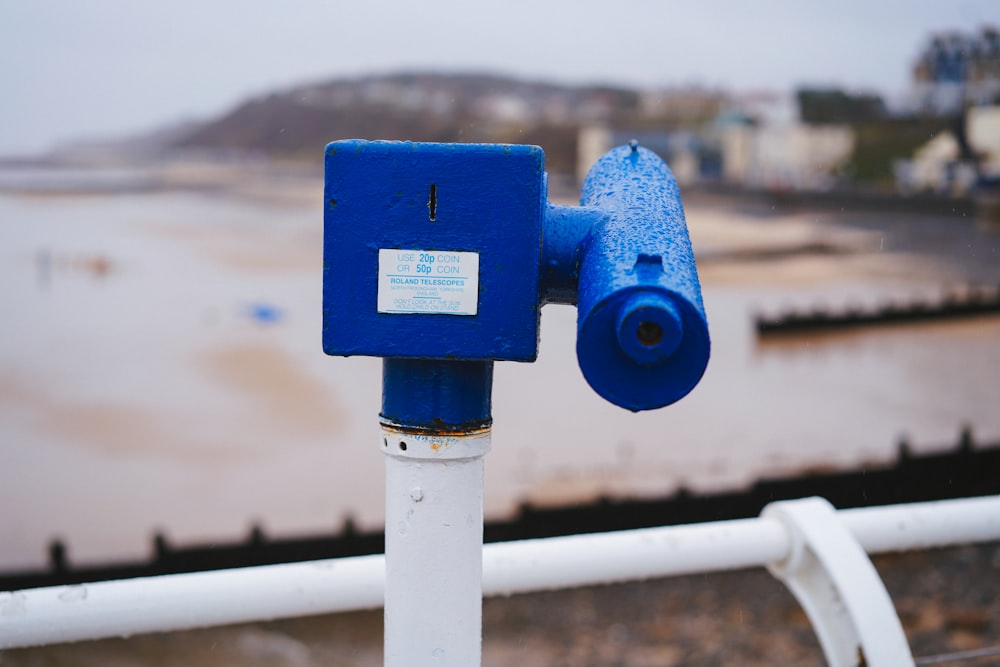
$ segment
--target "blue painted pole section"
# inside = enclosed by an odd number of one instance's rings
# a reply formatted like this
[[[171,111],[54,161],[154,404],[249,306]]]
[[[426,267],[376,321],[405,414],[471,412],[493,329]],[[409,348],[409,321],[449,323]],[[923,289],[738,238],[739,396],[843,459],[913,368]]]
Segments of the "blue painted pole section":
[[[597,393],[615,404],[634,411],[659,408],[677,401],[691,391],[706,370],[710,349],[708,327],[692,249],[677,183],[666,164],[655,154],[634,144],[609,151],[593,166],[583,186],[581,212],[592,207],[605,215],[584,239],[579,261],[577,356],[583,374]],[[592,218],[592,211],[582,214]]]
[[[493,361],[458,361],[434,359],[384,358],[383,363],[383,382],[382,419],[399,427],[460,433],[489,427],[491,423],[491,395],[493,372]]]

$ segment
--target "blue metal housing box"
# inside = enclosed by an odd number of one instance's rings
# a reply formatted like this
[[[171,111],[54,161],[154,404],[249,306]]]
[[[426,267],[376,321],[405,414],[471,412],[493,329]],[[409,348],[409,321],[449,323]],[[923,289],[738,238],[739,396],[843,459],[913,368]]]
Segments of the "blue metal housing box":
[[[539,147],[514,145],[445,144],[349,140],[333,142],[326,148],[323,299],[323,348],[328,355],[420,358],[533,361],[537,355],[539,323],[539,269],[542,220],[546,199],[543,151]]]

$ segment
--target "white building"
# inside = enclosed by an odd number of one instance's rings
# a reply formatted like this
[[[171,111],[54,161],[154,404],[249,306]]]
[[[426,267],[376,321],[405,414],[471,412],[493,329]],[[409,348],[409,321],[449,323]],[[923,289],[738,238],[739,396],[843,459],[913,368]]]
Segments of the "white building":
[[[931,191],[944,194],[961,195],[972,189],[979,178],[991,180],[1000,179],[1000,106],[972,107],[966,113],[966,137],[975,160],[963,159],[962,150],[957,138],[950,132],[941,132],[916,150],[911,159],[897,162],[896,167],[897,186],[903,192]]]
[[[979,166],[981,175],[985,178],[996,179],[1000,178],[1000,106],[974,107],[967,111],[966,130],[967,138],[971,148],[979,158]]]
[[[717,179],[733,185],[755,188],[816,190],[832,188],[839,170],[853,154],[855,131],[847,125],[816,125],[801,123],[795,96],[767,91],[747,94],[732,99],[728,109],[719,114],[712,125],[697,132],[678,130],[664,131],[639,141],[664,156],[681,186],[704,178]],[[594,161],[614,145],[628,141],[627,133],[604,127],[595,126],[582,128],[578,140],[578,177],[581,181]],[[714,160],[715,164],[707,164],[706,160]]]

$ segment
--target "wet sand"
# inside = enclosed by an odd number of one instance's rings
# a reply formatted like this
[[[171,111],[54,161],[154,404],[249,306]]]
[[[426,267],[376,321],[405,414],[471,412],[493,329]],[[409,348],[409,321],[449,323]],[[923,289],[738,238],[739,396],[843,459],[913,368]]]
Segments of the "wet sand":
[[[0,503],[11,509],[0,520],[0,569],[42,566],[49,539],[65,539],[71,562],[144,559],[155,529],[177,544],[239,540],[255,522],[273,536],[335,532],[349,515],[363,528],[381,525],[382,466],[376,439],[380,376],[377,359],[325,359],[319,348],[321,213],[317,182],[294,181],[283,195],[260,180],[211,195],[169,191],[118,196],[0,196],[0,227],[7,241],[0,252],[0,303],[11,323],[0,332],[0,463],[6,472]],[[713,337],[713,359],[703,384],[676,407],[650,414],[631,415],[600,402],[580,376],[573,352],[575,313],[567,307],[546,307],[539,363],[497,365],[494,398],[494,449],[487,462],[487,513],[504,517],[521,502],[556,505],[609,496],[662,496],[683,485],[693,489],[734,488],[759,476],[891,458],[904,433],[918,449],[949,446],[962,424],[972,424],[980,440],[1000,438],[1000,319],[809,336],[761,345],[751,333],[755,310],[931,294],[953,284],[1000,279],[1000,264],[962,255],[963,243],[989,241],[966,226],[947,232],[961,241],[937,248],[932,228],[912,238],[900,221],[804,214],[749,214],[730,203],[696,199],[687,206]],[[791,597],[764,572],[712,575],[487,601],[484,665],[608,665],[822,664],[811,630]],[[372,612],[3,653],[3,665],[381,665],[381,612]],[[997,581],[996,545],[879,559],[918,655],[1000,643]],[[110,269],[102,274],[75,268],[78,258],[104,257]],[[260,306],[281,312],[273,323],[252,316]],[[39,249],[54,259],[43,272]]]
[[[0,569],[42,566],[50,539],[63,539],[73,563],[146,558],[154,530],[180,545],[239,539],[256,523],[275,536],[331,532],[351,516],[360,528],[379,528],[382,514],[382,462],[377,447],[380,371],[378,359],[329,359],[320,351],[321,185],[317,179],[284,178],[269,182],[262,171],[242,179],[218,174],[211,193],[173,190],[118,195],[0,196],[0,223],[7,242],[0,251],[0,303],[13,326],[0,332],[0,465],[20,473],[0,488],[0,501],[20,509],[0,520]],[[489,517],[507,517],[523,502],[552,506],[604,497],[664,496],[683,486],[696,490],[733,489],[765,474],[777,475],[815,466],[835,467],[892,458],[898,438],[906,434],[917,449],[948,446],[965,423],[984,441],[1000,436],[996,377],[1000,374],[1000,326],[998,319],[815,336],[760,345],[752,334],[753,313],[818,303],[876,303],[885,298],[930,294],[973,278],[957,243],[938,254],[929,231],[916,242],[900,243],[906,227],[824,214],[742,211],[738,203],[694,197],[687,207],[713,339],[713,357],[705,378],[689,397],[665,410],[634,415],[606,404],[584,383],[575,360],[575,310],[560,305],[543,308],[540,357],[536,364],[497,364],[494,393],[494,449],[487,462],[486,510]],[[86,271],[96,257],[105,261],[105,272]]]

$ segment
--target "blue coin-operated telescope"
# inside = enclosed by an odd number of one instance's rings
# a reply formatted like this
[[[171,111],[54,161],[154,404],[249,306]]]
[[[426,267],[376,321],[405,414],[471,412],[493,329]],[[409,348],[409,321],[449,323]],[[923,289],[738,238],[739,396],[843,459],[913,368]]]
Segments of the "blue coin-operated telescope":
[[[681,399],[697,385],[709,360],[709,334],[694,260],[677,183],[664,162],[634,143],[609,151],[592,168],[584,184],[580,208],[549,204],[543,151],[533,146],[350,141],[331,142],[326,150],[323,316],[323,348],[330,355],[383,357],[382,450],[386,455],[386,665],[431,664],[478,665],[481,615],[482,458],[490,447],[492,370],[494,360],[531,362],[537,357],[541,305],[548,303],[576,304],[578,309],[577,357],[584,376],[597,393],[618,406],[634,411],[660,408]]]

